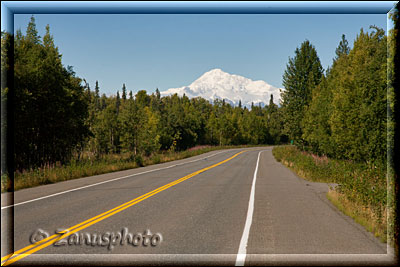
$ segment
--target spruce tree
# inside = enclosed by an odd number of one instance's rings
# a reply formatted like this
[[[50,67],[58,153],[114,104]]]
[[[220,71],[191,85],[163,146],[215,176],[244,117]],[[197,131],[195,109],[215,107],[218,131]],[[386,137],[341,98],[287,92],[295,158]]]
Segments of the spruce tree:
[[[40,37],[36,28],[36,25],[34,16],[31,16],[30,22],[29,22],[26,33],[26,37],[28,41],[33,43],[34,44],[39,44],[40,42]]]
[[[96,79],[95,90],[95,107],[97,110],[100,109],[100,102],[99,87],[98,82]]]
[[[49,25],[46,25],[46,33],[44,37],[43,38],[43,43],[45,47],[54,47],[54,42],[53,37],[50,33],[50,29]]]
[[[126,100],[126,96],[127,98],[126,93],[126,88],[125,84],[123,84],[122,91],[122,99],[125,100]]]
[[[160,92],[158,88],[156,88],[156,96],[159,101],[161,97]]]
[[[41,41],[39,38],[34,19],[32,15],[25,38],[18,30],[14,46],[14,104],[15,108],[14,125],[14,135],[16,140],[14,157],[16,169],[21,170],[28,168],[34,168],[57,162],[66,163],[75,151],[79,153],[82,148],[82,143],[89,133],[88,127],[85,122],[88,114],[88,99],[84,88],[81,84],[82,80],[76,76],[71,66],[64,67],[61,61],[61,57],[50,33],[50,27],[46,26],[46,33]]]
[[[284,129],[286,134],[298,145],[304,145],[304,141],[302,139],[303,130],[302,129],[301,122],[304,116],[305,107],[308,106],[311,100],[313,88],[320,83],[323,71],[316,49],[307,39],[301,44],[300,48],[296,48],[294,58],[290,58],[283,76],[283,83],[285,90],[280,94],[283,101],[282,106],[284,110]]]
[[[116,102],[116,113],[118,116],[119,112],[119,111],[121,103],[119,91],[117,91]]]
[[[273,98],[273,94],[271,94],[270,97],[269,106],[273,106],[274,105]]]
[[[334,60],[336,61],[339,58],[343,55],[348,55],[350,51],[350,49],[348,45],[348,41],[346,39],[344,34],[342,34],[342,38],[340,42],[338,47],[336,48],[335,52],[336,56]]]

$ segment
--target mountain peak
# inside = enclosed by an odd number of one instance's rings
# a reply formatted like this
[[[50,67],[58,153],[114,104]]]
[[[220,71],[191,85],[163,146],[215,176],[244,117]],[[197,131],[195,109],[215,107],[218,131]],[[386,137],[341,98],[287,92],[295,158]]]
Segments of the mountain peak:
[[[205,73],[206,74],[216,74],[227,73],[221,70],[223,69],[217,68],[213,69],[211,69],[211,70]]]
[[[230,75],[229,73],[225,72],[221,69],[219,68],[214,68],[216,69],[212,69],[204,73],[199,79],[206,77],[218,77],[223,76]]]
[[[255,104],[267,105],[269,102],[271,94],[273,95],[274,103],[279,104],[280,95],[279,88],[274,87],[261,80],[254,81],[245,77],[228,73],[219,68],[216,68],[206,72],[188,86],[186,86],[179,88],[171,88],[160,93],[164,96],[175,94],[182,95],[184,94],[190,98],[197,97],[199,96],[208,100],[211,102],[216,99],[224,99],[229,103],[233,105],[238,105],[239,101],[241,101],[242,105],[250,107],[252,102]]]

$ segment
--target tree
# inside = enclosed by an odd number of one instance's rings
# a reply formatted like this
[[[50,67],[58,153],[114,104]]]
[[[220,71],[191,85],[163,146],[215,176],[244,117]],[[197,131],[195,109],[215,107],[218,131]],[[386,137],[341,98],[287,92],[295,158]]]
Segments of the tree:
[[[123,84],[122,91],[122,99],[125,100],[126,100],[127,97],[126,92],[126,88],[125,84]]]
[[[14,44],[14,56],[15,120],[15,140],[19,140],[15,144],[15,167],[20,170],[27,168],[33,168],[57,162],[65,163],[69,160],[73,152],[81,149],[80,143],[89,135],[89,130],[85,122],[88,115],[88,99],[84,88],[81,84],[82,80],[76,76],[71,66],[63,67],[61,57],[51,35],[49,26],[46,27],[46,34],[41,41],[37,33],[34,17],[32,17],[27,29],[26,37],[18,30]]]
[[[348,41],[346,39],[344,34],[342,34],[342,39],[339,44],[335,51],[336,56],[334,60],[335,61],[343,55],[348,55],[350,51],[350,49],[348,45]]]
[[[159,135],[157,131],[158,119],[156,115],[147,107],[142,107],[135,101],[130,101],[122,112],[121,117],[122,134],[121,136],[122,146],[125,150],[134,152],[134,155],[142,154],[149,155],[160,148],[159,139]]]
[[[36,28],[36,25],[34,16],[31,16],[31,18],[27,28],[26,34],[26,38],[28,42],[28,44],[35,44],[35,45],[40,43],[40,37]]]
[[[400,170],[400,166],[398,163],[400,160],[399,153],[395,153],[395,151],[399,151],[400,137],[399,131],[400,109],[399,103],[400,95],[398,90],[399,86],[399,77],[400,47],[398,43],[398,35],[400,27],[399,18],[399,12],[400,4],[399,1],[389,13],[389,18],[393,21],[394,27],[389,31],[388,42],[388,119],[389,117],[388,126],[388,177],[387,184],[391,185],[394,181],[398,181]],[[389,216],[388,218],[389,226],[388,224],[389,235],[390,237],[393,230],[393,238],[388,239],[388,243],[399,244],[399,232],[398,227],[394,227],[398,221],[398,214],[399,209],[394,207],[398,207],[400,191],[399,183],[395,182],[395,187],[388,186],[388,212]],[[398,246],[396,248],[398,251]]]
[[[361,30],[354,43],[354,45],[348,56],[338,61],[338,65],[337,86],[333,92],[332,111],[330,122],[332,129],[332,137],[337,145],[337,153],[338,157],[361,161],[374,160],[384,162],[386,159],[386,151],[387,106],[386,102],[387,98],[387,40],[383,29],[371,26],[374,31],[370,34]]]
[[[99,101],[99,108],[100,110],[104,110],[107,106],[107,96],[103,93],[100,100]]]
[[[136,147],[137,149],[137,134],[138,128],[141,124],[140,121],[141,117],[138,117],[138,107],[134,101],[129,101],[126,107],[122,110],[121,115],[121,143],[122,147],[125,151],[129,151],[137,153]]]
[[[302,136],[307,142],[313,152],[322,155],[327,155],[331,157],[336,157],[336,147],[335,140],[331,137],[332,133],[331,126],[329,122],[332,114],[332,109],[333,91],[339,86],[338,81],[341,75],[340,73],[341,67],[345,62],[350,51],[347,40],[345,39],[345,35],[343,34],[338,46],[335,51],[337,56],[333,60],[333,64],[327,73],[327,77],[322,76],[322,80],[320,84],[313,89],[312,96],[312,100],[310,104],[306,109],[302,123],[304,131]]]
[[[100,109],[100,97],[98,81],[96,79],[95,90],[95,107],[97,110]]]
[[[281,94],[282,102],[283,100],[282,106],[284,110],[284,130],[290,139],[294,140],[297,145],[304,145],[302,138],[303,128],[302,130],[301,122],[304,116],[305,107],[308,106],[311,100],[313,88],[320,83],[323,74],[323,70],[315,48],[307,39],[301,44],[300,48],[296,48],[294,58],[290,58],[283,76],[283,84],[285,89]]]
[[[50,31],[50,27],[47,23],[46,28],[46,33],[44,37],[43,38],[43,45],[47,48],[54,47],[54,43],[53,36],[51,36]]]
[[[331,137],[331,127],[329,123],[332,111],[332,89],[333,78],[336,73],[336,68],[333,68],[333,70],[328,78],[323,77],[321,83],[315,87],[312,93],[312,100],[310,104],[306,109],[304,118],[302,124],[304,132],[302,137],[305,139],[310,146],[313,152],[322,155],[335,156],[335,149],[336,147]]]
[[[118,116],[119,112],[121,103],[119,92],[120,91],[117,91],[116,101],[115,106],[116,104],[116,113]]]
[[[13,142],[12,136],[14,135],[13,128],[13,115],[11,105],[9,104],[12,100],[12,95],[10,96],[10,83],[13,78],[13,57],[14,39],[12,35],[2,30],[1,35],[1,145],[1,176],[6,175],[10,178],[7,183],[7,191],[13,191],[13,178],[12,162],[7,155],[13,155]]]
[[[145,90],[139,90],[135,97],[135,101],[137,102],[139,106],[143,108],[143,107],[151,105],[150,104],[150,98],[147,94]]]
[[[268,130],[269,135],[268,136],[268,140],[266,140],[268,144],[277,144],[281,142],[282,129],[283,127],[281,117],[278,106],[273,102],[273,96],[271,93],[269,104],[266,108],[266,126]]]
[[[160,92],[158,88],[156,88],[156,96],[157,100],[160,100],[161,97]]]

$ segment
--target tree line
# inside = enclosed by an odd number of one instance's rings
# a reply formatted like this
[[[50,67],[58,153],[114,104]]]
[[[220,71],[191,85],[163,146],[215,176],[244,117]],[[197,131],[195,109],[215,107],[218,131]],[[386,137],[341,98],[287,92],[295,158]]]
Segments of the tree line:
[[[112,96],[100,95],[100,87],[98,80],[92,89],[84,79],[77,77],[71,66],[63,66],[62,57],[54,43],[49,27],[46,27],[46,34],[41,38],[38,33],[33,15],[24,35],[19,29],[12,41],[9,34],[2,32],[2,66],[7,60],[7,51],[3,50],[3,43],[9,43],[4,48],[14,46],[14,90],[9,91],[2,83],[2,93],[13,94],[14,120],[14,163],[16,170],[30,169],[56,163],[65,164],[73,158],[79,158],[83,152],[97,158],[109,153],[131,153],[133,158],[150,155],[160,150],[183,150],[198,145],[210,145],[275,144],[285,142],[286,138],[282,133],[283,124],[281,110],[273,101],[272,94],[268,107],[252,106],[251,110],[241,106],[232,106],[223,100],[215,100],[212,104],[201,97],[190,99],[185,96],[176,95],[161,97],[158,88],[155,93],[149,94],[144,90],[140,90],[135,95],[124,86]],[[10,67],[5,63],[4,68]]]
[[[307,39],[295,52],[295,56],[289,59],[283,78],[283,84],[286,90],[282,94],[284,122],[284,132],[301,149],[333,158],[351,160],[358,162],[386,162],[387,152],[387,39],[384,30],[371,25],[372,32],[368,33],[361,29],[355,40],[352,48],[350,48],[344,34],[336,50],[336,55],[331,66],[324,72],[314,46]]]
[[[12,94],[14,113],[14,164],[17,171],[59,162],[65,164],[74,157],[79,158],[84,152],[96,158],[108,153],[132,153],[132,157],[147,156],[160,150],[183,150],[198,145],[281,144],[293,140],[295,145],[318,154],[340,159],[348,159],[358,161],[382,161],[386,160],[387,42],[384,30],[373,26],[371,34],[361,29],[351,49],[343,34],[331,66],[324,72],[314,46],[307,40],[296,49],[294,58],[290,58],[283,76],[284,89],[280,106],[274,104],[272,96],[268,105],[264,107],[253,105],[250,110],[240,105],[234,106],[217,99],[212,103],[200,97],[190,99],[186,96],[176,95],[161,97],[158,88],[152,95],[141,89],[135,95],[124,86],[113,96],[101,95],[98,80],[93,88],[82,78],[77,77],[72,67],[63,65],[61,55],[56,47],[48,25],[43,39],[38,34],[33,15],[24,36],[19,29],[14,38],[2,31],[2,73],[10,66],[7,49],[14,49],[14,71],[13,90],[9,90],[2,81],[2,101]]]
[[[222,100],[216,99],[213,104],[200,97],[189,99],[186,95],[180,96],[176,95],[161,97],[158,89],[150,95],[143,90],[138,91],[134,96],[131,91],[128,98],[125,85],[122,88],[122,96],[118,90],[116,96],[99,95],[99,85],[97,81],[93,92],[87,84],[85,93],[89,99],[89,116],[87,122],[91,135],[84,142],[83,150],[93,152],[93,156],[108,153],[131,152],[135,155],[148,155],[159,150],[183,150],[198,145],[214,145],[271,144],[283,142],[285,138],[281,133],[282,124],[280,110],[271,97],[269,105],[264,107],[255,106],[250,110],[245,107],[234,107]]]

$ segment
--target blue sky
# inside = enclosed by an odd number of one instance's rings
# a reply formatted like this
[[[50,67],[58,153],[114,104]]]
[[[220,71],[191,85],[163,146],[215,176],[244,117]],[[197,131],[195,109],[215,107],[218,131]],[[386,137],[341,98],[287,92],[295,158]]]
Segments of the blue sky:
[[[325,70],[331,63],[341,37],[344,33],[351,47],[361,28],[368,29],[371,24],[387,30],[387,14],[338,15],[334,14],[325,15],[284,15],[278,14],[194,15],[144,14],[140,15],[122,14],[115,15],[105,14],[36,14],[35,18],[39,35],[43,36],[47,23],[62,56],[63,64],[73,66],[78,76],[86,79],[93,89],[98,79],[101,93],[114,94],[125,84],[128,90],[135,92],[144,89],[151,93],[158,87],[162,91],[172,88],[188,85],[207,71],[214,68],[220,68],[229,73],[241,75],[254,80],[263,80],[276,87],[282,87],[282,77],[289,57],[293,57],[296,48],[307,38],[315,47]],[[31,15],[17,14],[14,17],[14,30],[21,29],[24,34]]]

